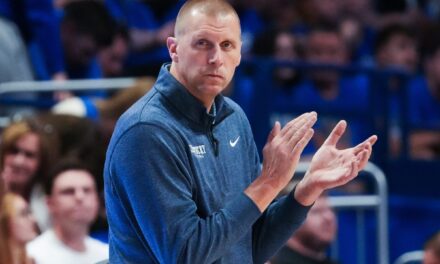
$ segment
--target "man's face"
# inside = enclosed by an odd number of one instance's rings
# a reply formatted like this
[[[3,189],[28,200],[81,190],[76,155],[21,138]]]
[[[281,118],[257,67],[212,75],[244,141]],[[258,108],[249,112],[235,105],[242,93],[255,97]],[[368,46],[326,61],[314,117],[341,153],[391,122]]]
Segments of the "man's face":
[[[331,243],[333,241],[336,234],[337,226],[336,216],[330,207],[326,198],[322,197],[318,199],[310,210],[305,221],[295,234],[299,237],[300,240],[310,248],[321,250],[326,249]]]
[[[123,71],[123,65],[128,53],[128,45],[127,41],[123,38],[118,36],[114,40],[112,44],[108,47],[103,49],[99,52],[99,61],[101,65],[103,72],[106,77],[111,77],[120,76]]]
[[[82,170],[68,170],[61,173],[55,180],[52,189],[52,193],[48,198],[48,205],[51,213],[55,220],[61,224],[66,223],[70,224],[89,225],[95,220],[98,210],[98,198],[95,184],[92,175],[86,171]]]
[[[388,42],[383,46],[379,60],[382,67],[399,67],[410,72],[415,72],[417,68],[418,59],[418,54],[416,45],[415,41],[411,38],[403,34],[396,34],[390,38]]]
[[[276,36],[275,42],[275,50],[274,55],[275,59],[293,61],[298,58],[298,55],[295,48],[295,39],[293,35],[284,32]],[[278,67],[276,73],[276,77],[281,80],[288,80],[295,77],[296,73],[295,69],[291,67]]]
[[[238,19],[232,14],[209,17],[195,10],[185,18],[185,30],[175,38],[175,46],[168,44],[173,63],[175,66],[175,76],[189,91],[192,94],[206,105],[207,102],[212,102],[216,95],[222,92],[232,79],[236,67],[239,65],[241,57],[241,50],[240,27]]]
[[[2,172],[1,172],[7,188],[15,189],[16,187],[21,188],[29,183],[35,175],[39,167],[40,159],[39,145],[40,143],[38,135],[34,133],[27,133],[18,139],[12,149],[5,153],[4,160],[4,167]]]

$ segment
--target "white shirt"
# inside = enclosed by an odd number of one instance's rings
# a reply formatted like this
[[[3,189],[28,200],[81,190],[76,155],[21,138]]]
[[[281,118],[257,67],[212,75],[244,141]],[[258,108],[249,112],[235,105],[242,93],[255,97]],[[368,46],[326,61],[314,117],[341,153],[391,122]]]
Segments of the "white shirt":
[[[92,264],[109,258],[109,250],[108,245],[90,237],[85,237],[85,244],[86,250],[82,252],[74,250],[65,245],[56,235],[53,229],[49,229],[27,244],[27,254],[35,260],[36,264],[57,264],[61,263],[66,264]]]

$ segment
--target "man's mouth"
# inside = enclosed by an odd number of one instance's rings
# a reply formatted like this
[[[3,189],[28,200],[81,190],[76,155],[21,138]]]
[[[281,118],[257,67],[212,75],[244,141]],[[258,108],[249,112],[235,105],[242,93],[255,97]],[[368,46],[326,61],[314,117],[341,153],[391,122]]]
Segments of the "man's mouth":
[[[216,78],[223,79],[225,78],[221,75],[215,74],[207,74],[205,75],[211,78]]]

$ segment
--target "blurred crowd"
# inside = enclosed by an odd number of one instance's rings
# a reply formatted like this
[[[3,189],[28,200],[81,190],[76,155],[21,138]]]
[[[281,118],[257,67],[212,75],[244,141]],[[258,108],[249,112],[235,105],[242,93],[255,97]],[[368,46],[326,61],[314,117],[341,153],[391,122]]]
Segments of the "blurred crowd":
[[[102,173],[106,147],[117,119],[130,105],[150,89],[160,66],[169,60],[165,39],[173,34],[175,17],[184,0],[0,0],[0,84],[14,81],[94,79],[121,77],[135,77],[137,81],[132,87],[115,92],[93,90],[81,92],[69,91],[56,91],[49,93],[9,93],[7,99],[50,102],[51,111],[32,108],[30,114],[16,116],[22,110],[29,111],[28,106],[12,108],[0,100],[0,114],[11,118],[11,123],[1,129],[0,150],[0,206],[0,263],[67,263],[66,259],[82,259],[86,262],[104,260],[109,252],[105,244],[107,226],[104,207]],[[259,89],[271,89],[274,109],[286,109],[293,105],[301,112],[320,109],[344,112],[369,111],[372,107],[372,80],[365,72],[345,74],[334,69],[349,66],[389,73],[383,85],[385,89],[391,152],[397,155],[401,150],[401,120],[405,119],[412,128],[409,138],[410,154],[415,159],[436,159],[440,157],[440,2],[436,0],[270,0],[231,0],[241,19],[243,48],[242,52],[243,60],[267,58],[280,62],[299,63],[310,66],[328,66],[303,70],[288,64],[281,64],[274,68],[269,87],[259,87],[258,79],[253,74],[240,76],[233,82],[227,93],[241,105],[252,120],[255,109],[254,99]],[[311,154],[323,141],[337,119],[329,116],[321,119],[316,128],[316,135],[307,150]],[[342,144],[351,145],[370,133],[364,121],[351,120],[349,138]],[[8,220],[12,215],[18,219]]]

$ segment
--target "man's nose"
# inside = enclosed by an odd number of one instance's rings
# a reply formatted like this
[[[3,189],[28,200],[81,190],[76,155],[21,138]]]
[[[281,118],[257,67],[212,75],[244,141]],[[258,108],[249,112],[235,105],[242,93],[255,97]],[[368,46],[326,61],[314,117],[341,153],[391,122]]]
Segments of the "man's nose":
[[[84,200],[85,194],[85,192],[81,190],[77,190],[76,192],[75,190],[75,198],[77,201],[81,201]]]
[[[222,52],[221,48],[217,46],[215,46],[211,51],[209,55],[209,64],[213,64],[218,66],[222,64],[223,63]]]

